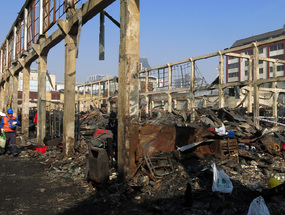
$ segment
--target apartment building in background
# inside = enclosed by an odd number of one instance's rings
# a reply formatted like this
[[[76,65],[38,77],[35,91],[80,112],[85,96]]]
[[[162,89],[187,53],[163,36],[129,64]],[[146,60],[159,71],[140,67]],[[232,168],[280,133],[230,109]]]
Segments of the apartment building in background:
[[[33,68],[31,68],[30,71],[30,92],[38,92],[38,73],[37,69]],[[48,92],[56,89],[55,88],[56,75],[49,74],[46,79],[46,91]],[[23,89],[23,73],[21,72],[20,71],[19,76],[18,91],[22,91]]]
[[[226,83],[232,82],[236,82],[245,81],[248,79],[248,60],[244,58],[239,58],[230,56],[226,56]],[[266,44],[259,47],[259,57],[273,58],[278,59],[285,60],[284,49],[285,44],[285,40],[272,43]],[[231,48],[232,48],[252,43],[257,41],[257,42],[285,35],[285,24],[283,28],[273,31],[254,36],[248,38],[242,39],[235,41]],[[273,77],[273,62],[259,61],[259,79],[265,79]],[[284,64],[277,64],[277,77],[285,76],[284,69]],[[253,54],[253,48],[236,51],[235,53],[251,55]]]

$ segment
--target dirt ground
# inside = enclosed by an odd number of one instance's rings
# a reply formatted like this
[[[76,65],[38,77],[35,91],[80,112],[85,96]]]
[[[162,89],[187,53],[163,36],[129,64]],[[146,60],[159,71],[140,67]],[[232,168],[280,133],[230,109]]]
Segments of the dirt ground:
[[[96,190],[89,184],[83,180],[77,181],[64,177],[52,177],[48,172],[48,167],[42,164],[39,158],[7,157],[3,155],[0,158],[0,181],[1,185],[0,194],[0,214],[10,215],[13,214],[18,215],[22,214],[31,215],[36,215],[40,214],[47,215],[57,215],[95,214],[118,214],[113,208],[108,207],[107,203],[104,205],[104,198],[101,193],[98,198],[103,199],[98,206],[96,203]],[[130,210],[127,214],[133,214]],[[119,214],[126,214],[127,213],[121,212]]]

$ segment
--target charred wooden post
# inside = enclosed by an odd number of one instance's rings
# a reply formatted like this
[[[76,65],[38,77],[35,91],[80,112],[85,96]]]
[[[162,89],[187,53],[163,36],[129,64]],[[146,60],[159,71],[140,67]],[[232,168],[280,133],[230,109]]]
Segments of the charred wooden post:
[[[135,161],[135,153],[139,140],[139,126],[138,122],[139,110],[139,77],[138,73],[139,57],[139,0],[126,0],[120,2],[120,39],[119,62],[119,89],[124,89],[119,91],[118,104],[118,171],[121,178],[125,179],[130,172],[136,168]]]

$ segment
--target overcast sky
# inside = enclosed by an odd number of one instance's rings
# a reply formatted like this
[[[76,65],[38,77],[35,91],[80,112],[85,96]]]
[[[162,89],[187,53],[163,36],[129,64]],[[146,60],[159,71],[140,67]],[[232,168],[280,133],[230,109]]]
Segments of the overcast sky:
[[[285,15],[284,11],[285,5],[285,0],[275,0],[271,1],[263,0],[195,0],[140,0],[140,56],[148,58],[150,66],[153,67],[194,57],[214,52],[228,48],[237,40],[282,28],[285,23]],[[86,82],[88,77],[97,74],[110,74],[114,76],[118,75],[118,61],[120,32],[118,27],[105,18],[105,61],[98,61],[99,31],[99,16],[95,17],[82,27],[79,49],[79,57],[77,60],[77,69],[76,82]],[[2,44],[25,1],[23,0],[0,0],[1,4],[0,23],[0,44]],[[62,42],[48,52],[47,68],[51,74],[56,74],[56,81],[64,81],[64,43]],[[200,71],[209,83],[217,76],[218,58],[201,61],[198,65]],[[120,1],[118,0],[111,5],[105,10],[119,22]],[[33,63],[31,67],[37,67]],[[50,30],[49,35],[54,32]]]

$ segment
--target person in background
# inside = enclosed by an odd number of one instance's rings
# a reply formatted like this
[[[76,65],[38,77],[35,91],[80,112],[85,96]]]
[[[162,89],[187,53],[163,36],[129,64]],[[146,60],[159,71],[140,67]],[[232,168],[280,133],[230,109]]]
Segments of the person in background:
[[[115,159],[117,160],[118,147],[117,146],[118,138],[117,140],[118,127],[118,123],[117,116],[115,112],[111,112],[110,115],[110,117],[107,125],[106,128],[107,129],[111,131],[112,131],[113,135],[113,144],[115,148]]]
[[[36,126],[37,124],[37,111],[34,117],[33,122]]]
[[[18,149],[16,146],[16,129],[19,124],[20,126],[20,123],[18,119],[14,116],[13,115],[13,111],[10,107],[7,111],[7,116],[2,117],[1,123],[0,124],[1,132],[5,132],[6,138],[6,142],[5,153],[9,155],[9,151],[13,156],[17,156],[19,152],[18,153]]]

